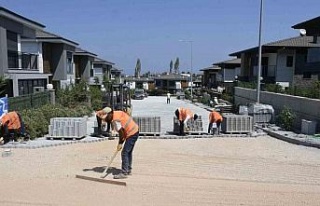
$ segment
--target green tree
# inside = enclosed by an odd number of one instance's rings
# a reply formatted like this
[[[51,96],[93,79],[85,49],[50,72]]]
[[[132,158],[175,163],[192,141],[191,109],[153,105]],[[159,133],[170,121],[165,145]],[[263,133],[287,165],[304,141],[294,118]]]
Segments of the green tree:
[[[5,94],[8,81],[8,79],[6,77],[2,76],[0,76],[0,96],[4,96]]]
[[[140,77],[141,67],[141,63],[139,58],[138,58],[136,63],[135,72],[135,77],[138,78]]]
[[[178,74],[179,72],[179,59],[177,56],[174,66],[174,73]]]
[[[173,61],[171,59],[170,64],[170,69],[169,73],[172,73],[173,65]]]

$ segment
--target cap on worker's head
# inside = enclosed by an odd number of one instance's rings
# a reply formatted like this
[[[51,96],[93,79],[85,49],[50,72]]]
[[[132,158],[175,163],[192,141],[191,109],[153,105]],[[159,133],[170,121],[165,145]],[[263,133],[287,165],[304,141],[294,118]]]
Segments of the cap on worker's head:
[[[194,115],[193,119],[196,120],[197,120],[198,116],[199,115],[195,114]]]
[[[104,109],[103,107],[103,111],[107,114],[111,112],[113,110],[109,107],[105,107]]]

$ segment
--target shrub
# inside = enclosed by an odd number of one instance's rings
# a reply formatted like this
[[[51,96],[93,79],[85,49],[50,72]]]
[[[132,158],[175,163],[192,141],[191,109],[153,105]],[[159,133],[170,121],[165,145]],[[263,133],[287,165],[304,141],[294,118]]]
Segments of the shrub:
[[[296,117],[296,116],[292,111],[291,109],[286,106],[285,106],[283,110],[280,113],[277,118],[277,122],[279,126],[286,130],[292,130],[293,126],[293,123]]]

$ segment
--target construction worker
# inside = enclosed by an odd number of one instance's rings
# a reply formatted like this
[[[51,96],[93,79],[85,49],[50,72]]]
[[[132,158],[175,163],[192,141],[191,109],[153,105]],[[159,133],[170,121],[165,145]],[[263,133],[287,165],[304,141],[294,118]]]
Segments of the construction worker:
[[[216,128],[218,132],[219,135],[220,133],[220,127],[221,123],[223,120],[223,118],[221,114],[219,112],[221,111],[218,109],[216,109],[212,111],[209,114],[209,119],[208,134],[212,133],[211,132],[211,131],[213,124],[216,124]],[[215,133],[214,131],[213,135]]]
[[[195,120],[199,117],[198,116],[197,114],[193,114],[190,109],[184,108],[178,108],[175,112],[175,114],[179,121],[179,134],[180,136],[184,136],[185,134],[184,130],[184,126],[187,122],[187,121],[191,119]]]
[[[171,95],[169,91],[167,94],[167,104],[170,104],[170,101]]]
[[[15,111],[10,112],[6,113],[1,117],[0,121],[1,131],[3,137],[4,143],[4,144],[10,141],[10,140],[14,140],[15,136],[15,135],[22,136],[25,138],[30,138],[28,134],[25,131],[25,127],[21,117],[20,114]]]
[[[134,147],[135,144],[139,136],[139,128],[137,124],[133,121],[132,117],[127,114],[126,112],[122,111],[113,111],[111,110],[107,115],[105,119],[105,121],[112,124],[112,128],[114,128],[119,134],[119,140],[117,148],[118,152],[122,150],[121,154],[122,162],[121,172],[117,175],[114,176],[114,179],[120,179],[127,178],[128,175],[131,175],[132,167],[132,155]],[[123,142],[124,143],[123,150],[122,148]]]
[[[106,125],[106,122],[104,120],[109,112],[111,111],[111,108],[110,107],[106,107],[98,111],[96,111],[96,117],[98,125],[98,134],[95,134],[99,137],[105,137],[102,134],[102,127]],[[110,124],[107,124],[107,132],[110,132]]]

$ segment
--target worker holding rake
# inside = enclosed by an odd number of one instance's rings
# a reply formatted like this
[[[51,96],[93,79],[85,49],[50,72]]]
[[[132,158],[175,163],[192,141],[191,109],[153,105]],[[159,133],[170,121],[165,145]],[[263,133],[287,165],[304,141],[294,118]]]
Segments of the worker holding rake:
[[[135,144],[139,136],[139,128],[137,124],[133,121],[132,117],[127,114],[126,112],[122,111],[114,111],[110,109],[110,112],[108,112],[105,118],[106,123],[111,123],[113,129],[114,128],[119,134],[119,140],[117,148],[118,152],[122,150],[121,155],[122,161],[122,165],[121,172],[117,175],[114,176],[114,179],[122,179],[127,178],[128,175],[131,175],[132,167],[132,155],[134,147]],[[124,146],[122,148],[122,146],[124,142]]]

